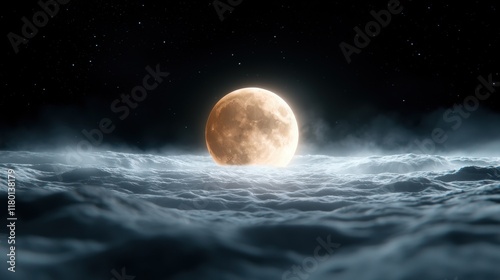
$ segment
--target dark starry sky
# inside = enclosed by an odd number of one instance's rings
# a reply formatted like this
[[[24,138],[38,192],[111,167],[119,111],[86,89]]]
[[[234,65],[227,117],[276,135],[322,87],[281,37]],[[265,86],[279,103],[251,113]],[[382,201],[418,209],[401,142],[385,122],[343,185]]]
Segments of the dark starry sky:
[[[212,106],[224,95],[235,89],[248,86],[258,86],[277,92],[291,105],[299,119],[303,141],[319,142],[358,132],[382,115],[389,118],[393,124],[423,135],[439,120],[439,112],[462,102],[475,91],[478,76],[492,74],[494,80],[500,81],[499,49],[500,45],[499,4],[495,1],[416,1],[402,0],[403,12],[393,16],[389,24],[348,64],[338,45],[342,42],[353,44],[354,27],[364,28],[366,23],[372,20],[371,10],[387,9],[387,1],[270,1],[244,0],[220,21],[212,1],[91,1],[71,0],[68,4],[60,5],[60,10],[27,44],[20,45],[16,55],[6,35],[11,32],[21,35],[22,17],[32,18],[34,13],[41,10],[36,1],[12,1],[2,9],[0,20],[4,36],[1,61],[0,148],[55,147],[82,139],[82,129],[90,130],[97,127],[101,118],[109,118],[116,127],[113,132],[104,136],[103,143],[111,146],[121,144],[141,148],[158,148],[165,145],[190,149],[204,149],[204,125]],[[134,87],[141,84],[148,65],[153,68],[157,65],[169,74],[123,121],[109,106],[123,94],[129,94]],[[500,112],[500,97],[494,95],[479,105],[486,112]]]

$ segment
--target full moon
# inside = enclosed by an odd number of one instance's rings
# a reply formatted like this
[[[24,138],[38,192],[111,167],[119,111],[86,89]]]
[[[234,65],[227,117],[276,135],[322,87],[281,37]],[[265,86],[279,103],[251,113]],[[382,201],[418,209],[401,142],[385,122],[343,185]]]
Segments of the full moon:
[[[207,148],[216,163],[222,165],[253,165],[286,166],[291,160],[297,148],[299,135],[297,121],[291,108],[282,98],[270,91],[259,88],[242,88],[229,93],[216,103],[209,116],[206,126],[205,133]]]

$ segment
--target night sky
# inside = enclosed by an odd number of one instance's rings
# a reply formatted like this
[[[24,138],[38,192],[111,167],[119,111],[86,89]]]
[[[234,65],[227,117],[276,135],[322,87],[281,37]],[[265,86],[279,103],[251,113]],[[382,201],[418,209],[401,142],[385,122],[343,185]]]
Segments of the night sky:
[[[244,0],[230,12],[224,12],[222,22],[212,1],[72,1],[59,5],[60,9],[34,37],[19,45],[17,55],[9,39],[9,32],[22,36],[23,16],[31,22],[35,13],[42,10],[36,1],[9,1],[10,8],[2,8],[0,19],[3,35],[0,80],[2,97],[0,101],[0,149],[56,149],[85,140],[82,130],[96,129],[103,118],[109,118],[115,130],[103,136],[102,147],[119,149],[124,147],[144,150],[170,148],[204,152],[204,126],[212,106],[227,93],[242,87],[261,87],[277,93],[289,103],[298,118],[302,144],[329,147],[361,142],[390,150],[407,147],[417,139],[429,137],[437,125],[449,132],[449,140],[437,146],[443,149],[454,147],[462,149],[494,139],[499,140],[500,94],[494,94],[478,103],[478,109],[462,118],[463,123],[443,121],[443,113],[473,96],[480,76],[500,82],[499,52],[500,48],[499,7],[497,1],[401,1],[402,13],[391,15],[391,20],[359,54],[351,54],[349,64],[339,45],[343,42],[354,46],[355,27],[363,28],[373,17],[370,12],[388,8],[389,1],[269,1]],[[111,105],[123,95],[130,95],[133,88],[142,85],[148,66],[154,69],[158,66],[161,71],[169,74],[122,120],[125,111],[113,112]]]

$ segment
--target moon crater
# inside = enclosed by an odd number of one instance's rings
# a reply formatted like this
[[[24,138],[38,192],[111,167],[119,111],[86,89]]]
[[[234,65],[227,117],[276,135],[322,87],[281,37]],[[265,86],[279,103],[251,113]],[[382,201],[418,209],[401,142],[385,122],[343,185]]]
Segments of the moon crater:
[[[216,163],[223,165],[259,165],[286,166],[292,158],[298,145],[298,126],[292,110],[284,100],[272,92],[258,88],[244,88],[232,92],[223,97],[213,108],[208,119],[205,132],[207,148]]]

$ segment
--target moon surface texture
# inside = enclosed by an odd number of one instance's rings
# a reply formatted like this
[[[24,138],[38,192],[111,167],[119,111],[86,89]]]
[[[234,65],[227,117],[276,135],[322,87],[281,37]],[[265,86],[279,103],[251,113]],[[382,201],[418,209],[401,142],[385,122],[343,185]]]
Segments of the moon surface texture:
[[[284,100],[273,92],[259,88],[243,88],[232,92],[223,97],[213,108],[207,121],[205,134],[207,147],[212,157],[217,164],[224,165],[253,165],[286,166],[291,160],[297,148],[299,136],[297,121],[292,110]]]

